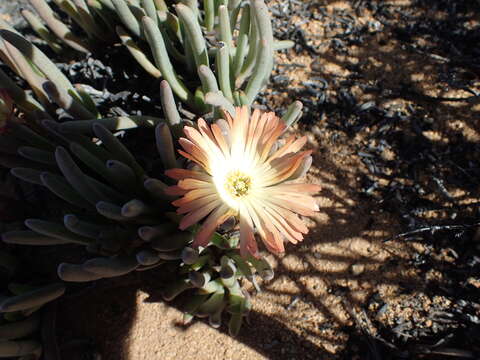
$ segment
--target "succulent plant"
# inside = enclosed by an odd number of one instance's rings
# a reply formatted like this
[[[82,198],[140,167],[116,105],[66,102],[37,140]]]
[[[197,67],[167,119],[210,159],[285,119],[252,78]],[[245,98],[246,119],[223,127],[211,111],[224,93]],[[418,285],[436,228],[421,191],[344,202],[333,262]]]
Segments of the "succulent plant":
[[[44,285],[33,283],[31,277],[27,283],[21,283],[16,279],[18,271],[22,266],[17,257],[3,249],[0,252],[0,274],[2,282],[1,286],[0,305],[0,357],[19,357],[28,356],[33,359],[39,358],[42,352],[42,343],[31,336],[39,330],[41,321],[40,310],[42,306],[62,296],[65,290],[65,285],[61,283],[55,283]]]
[[[165,193],[169,179],[163,175],[165,170],[185,166],[184,161],[176,157],[173,138],[167,123],[159,122],[155,127],[156,146],[159,153],[156,157],[152,155],[152,163],[160,162],[162,166],[152,165],[150,173],[144,169],[113,131],[139,126],[131,118],[113,119],[78,120],[59,123],[45,119],[33,129],[21,123],[19,119],[11,118],[7,125],[6,133],[9,144],[0,149],[9,161],[2,161],[3,165],[12,167],[11,173],[20,179],[46,188],[61,200],[62,222],[51,219],[26,219],[27,230],[6,231],[1,237],[5,243],[21,245],[56,245],[75,244],[84,246],[95,256],[80,264],[63,263],[58,266],[58,276],[66,282],[83,282],[124,275],[130,272],[146,270],[170,262],[178,265],[178,280],[165,289],[164,296],[168,301],[186,289],[194,293],[196,307],[189,303],[186,308],[190,315],[209,316],[212,325],[218,326],[222,310],[232,313],[230,324],[232,334],[238,333],[241,321],[250,308],[248,296],[241,291],[240,280],[246,278],[254,281],[254,273],[269,277],[271,272],[265,260],[241,258],[238,248],[238,236],[229,231],[226,237],[217,232],[209,245],[201,249],[190,248],[197,227],[193,226],[185,231],[178,230],[179,217],[170,202],[176,197]],[[162,99],[169,122],[174,130],[178,127],[180,118],[172,101],[173,94],[165,81],[162,85]],[[143,125],[152,128],[156,124],[148,123]]]
[[[85,34],[74,34],[70,26],[64,23],[59,15],[45,0],[30,0],[30,4],[36,10],[37,14],[33,13],[28,10],[22,10],[22,15],[34,31],[57,53],[61,52],[65,45],[79,52],[88,53],[93,51],[96,43],[113,42],[115,38],[112,21],[114,15],[104,4],[111,4],[110,1],[86,0],[54,0],[55,4],[64,12],[83,30]]]
[[[14,29],[4,22],[0,20],[0,36],[4,39],[0,43],[0,59],[17,75],[27,82],[35,96],[33,96],[22,89],[4,72],[0,70],[0,80],[1,88],[7,91],[16,104],[25,114],[35,118],[52,118],[48,113],[53,113],[55,105],[63,109],[74,118],[83,119],[93,119],[99,116],[95,106],[89,95],[80,88],[75,88],[67,78],[43,52]]]
[[[1,97],[0,110],[3,134],[0,145],[0,164],[8,168],[17,178],[49,190],[60,203],[61,218],[53,216],[25,220],[26,230],[8,231],[1,236],[5,243],[25,245],[82,245],[94,256],[80,264],[63,263],[58,266],[58,276],[66,282],[83,282],[124,275],[133,271],[147,270],[167,262],[177,265],[176,279],[164,289],[164,298],[169,301],[184,292],[191,296],[185,305],[187,321],[193,316],[208,317],[213,326],[219,326],[223,310],[231,313],[229,328],[232,334],[238,333],[242,320],[251,306],[248,295],[240,289],[243,277],[255,283],[256,274],[269,280],[274,274],[265,259],[240,254],[238,231],[230,227],[214,233],[209,242],[194,248],[194,238],[200,227],[193,225],[183,231],[177,229],[180,218],[171,202],[181,194],[165,192],[172,183],[164,174],[167,169],[192,167],[185,159],[177,158],[175,149],[185,121],[177,110],[174,95],[198,114],[208,112],[207,121],[227,118],[222,109],[235,116],[235,105],[250,105],[271,74],[274,48],[290,44],[274,42],[267,8],[262,0],[252,0],[248,3],[206,0],[200,7],[197,1],[182,1],[175,4],[149,0],[54,0],[57,4],[85,30],[89,39],[75,37],[44,0],[30,0],[48,27],[30,12],[23,11],[25,18],[54,51],[61,51],[63,43],[82,52],[92,51],[102,31],[122,23],[130,33],[118,26],[116,31],[124,44],[144,68],[156,77],[163,77],[159,92],[165,118],[138,116],[103,118],[88,94],[69,80],[42,51],[5,23],[0,22],[0,58],[17,75],[27,82],[32,91],[21,89],[13,79],[0,70]],[[118,132],[141,127],[154,130],[158,155],[148,154],[142,163],[125,145]],[[282,120],[289,126],[301,117],[302,103],[294,102]],[[60,122],[55,120],[55,112],[60,107],[73,120]],[[146,46],[152,50],[155,66],[141,48]],[[22,119],[12,110],[14,105],[21,111]],[[182,65],[187,71],[176,72]]]
[[[274,42],[268,8],[262,0],[254,0],[244,4],[240,1],[213,1],[205,0],[201,12],[197,1],[182,1],[172,6],[175,12],[159,10],[156,19],[154,13],[143,17],[138,27],[129,26],[129,30],[139,29],[139,37],[143,33],[152,51],[155,65],[163,78],[167,80],[178,98],[201,112],[207,112],[207,104],[226,107],[231,111],[231,106],[251,105],[256,96],[268,79],[273,68],[275,48],[293,45],[289,43],[278,43]],[[189,88],[174,69],[170,59],[183,64],[187,69],[187,75],[197,74],[200,81]],[[114,0],[115,6],[122,1]]]
[[[42,51],[7,24],[0,20],[0,36],[4,39],[0,44],[0,57],[7,66],[30,85],[31,91],[26,91],[21,88],[4,72],[0,68],[0,83],[2,88],[22,111],[28,117],[36,120],[53,119],[55,115],[55,109],[60,108],[74,120],[92,120],[102,118],[93,101],[81,85],[74,86],[67,78]],[[175,127],[174,134],[178,136],[178,127],[182,120],[176,108],[174,97],[170,89],[166,89],[171,83],[167,81],[162,81],[160,88],[162,94],[161,98],[165,117]],[[159,118],[146,116],[134,116],[129,118],[123,117],[115,117],[105,121],[129,128],[149,124],[158,123]],[[216,114],[217,118],[221,113],[219,109],[224,109],[233,114],[235,110],[233,104],[222,97],[221,93],[214,94],[210,93],[205,99],[212,99],[212,109],[217,109]],[[289,125],[294,124],[302,115],[302,102],[296,101],[289,108],[282,119]],[[215,78],[210,70],[203,68],[210,75],[203,79],[212,84]]]
[[[0,59],[17,75],[29,85],[31,89],[22,89],[12,76],[0,69],[0,111],[2,116],[0,123],[1,128],[5,118],[10,117],[13,103],[22,115],[22,119],[28,121],[30,126],[36,127],[44,120],[56,121],[58,108],[65,114],[62,119],[83,120],[98,120],[107,124],[115,124],[116,129],[127,129],[142,126],[151,126],[160,122],[161,118],[149,116],[115,117],[106,118],[102,117],[88,93],[79,85],[74,86],[49,58],[47,55],[8,25],[0,21],[0,35],[2,39],[0,43]],[[14,122],[18,122],[18,118]]]
[[[32,13],[24,10],[23,15],[33,28],[54,50],[58,52],[62,43],[82,52],[92,52],[99,40],[114,44],[112,33],[114,29],[122,43],[143,68],[154,77],[166,79],[176,96],[198,115],[212,111],[212,105],[222,107],[230,111],[233,106],[251,105],[261,88],[267,83],[273,67],[274,51],[294,46],[292,41],[274,41],[267,5],[262,0],[252,0],[245,2],[238,0],[171,1],[153,0],[55,0],[56,4],[88,35],[88,42],[84,41],[62,22],[45,0],[29,0],[45,24]]]

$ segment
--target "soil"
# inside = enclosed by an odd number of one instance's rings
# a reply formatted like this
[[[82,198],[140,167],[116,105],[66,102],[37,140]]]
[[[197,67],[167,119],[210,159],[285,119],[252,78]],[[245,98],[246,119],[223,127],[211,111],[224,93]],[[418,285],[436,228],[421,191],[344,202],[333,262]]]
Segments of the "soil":
[[[20,9],[26,9],[33,10],[28,0],[14,0],[16,1],[9,0],[5,0],[0,3],[0,17],[5,21],[6,21],[16,28],[22,28],[27,25],[25,21],[20,13]]]
[[[276,272],[274,280],[260,283],[262,291],[257,294],[251,284],[244,283],[252,295],[253,309],[238,338],[231,338],[225,326],[215,329],[198,320],[188,325],[183,325],[179,302],[164,303],[159,295],[165,273],[162,269],[98,283],[58,303],[57,325],[62,352],[72,359],[278,359],[427,359],[479,358],[480,312],[480,232],[479,228],[480,180],[480,88],[478,50],[480,5],[472,1],[351,1],[315,0],[309,1],[269,1],[278,38],[296,40],[297,46],[278,55],[275,74],[259,105],[282,112],[293,99],[300,99],[305,105],[303,120],[291,131],[309,136],[308,148],[314,149],[314,162],[307,181],[323,186],[317,198],[321,211],[309,221],[311,232],[302,244],[287,247],[285,256],[266,255]]]

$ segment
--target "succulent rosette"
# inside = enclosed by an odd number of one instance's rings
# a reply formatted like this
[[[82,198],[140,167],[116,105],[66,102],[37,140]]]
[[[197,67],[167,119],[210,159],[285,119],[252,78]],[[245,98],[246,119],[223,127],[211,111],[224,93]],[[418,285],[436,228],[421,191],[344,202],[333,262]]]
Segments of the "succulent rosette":
[[[221,119],[210,125],[202,119],[197,120],[197,128],[184,126],[185,138],[180,138],[179,142],[184,150],[179,153],[197,165],[189,169],[169,169],[165,174],[178,181],[177,185],[170,187],[167,193],[182,196],[172,203],[178,207],[177,213],[184,214],[179,226],[183,230],[205,219],[195,234],[194,247],[206,246],[219,225],[233,215],[239,220],[240,238],[240,249],[242,256],[252,255],[258,257],[259,253],[255,235],[256,231],[268,250],[275,253],[281,253],[285,251],[284,244],[285,240],[295,244],[302,240],[308,229],[298,215],[311,216],[320,209],[311,195],[320,191],[319,185],[294,182],[297,178],[303,175],[311,162],[311,150],[301,151],[307,140],[306,136],[296,139],[294,135],[285,140],[283,146],[279,146],[279,139],[286,129],[285,123],[272,112],[262,113],[256,109],[250,117],[248,107],[236,108],[235,116],[225,113],[226,120]]]

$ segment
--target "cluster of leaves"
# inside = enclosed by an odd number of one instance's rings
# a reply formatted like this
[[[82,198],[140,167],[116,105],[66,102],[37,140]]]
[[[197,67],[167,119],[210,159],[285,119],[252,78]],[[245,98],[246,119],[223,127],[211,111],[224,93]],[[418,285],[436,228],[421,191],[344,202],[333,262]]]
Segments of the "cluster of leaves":
[[[25,278],[25,267],[19,259],[3,248],[0,252],[0,277],[1,281],[0,312],[0,357],[21,357],[25,359],[38,358],[42,352],[42,344],[35,337],[34,333],[40,328],[41,320],[41,308],[49,302],[63,295],[65,291],[65,285],[59,282],[48,284],[37,279],[32,279],[31,274]]]
[[[88,36],[85,40],[57,16],[45,0],[29,0],[39,15],[23,10],[24,17],[35,31],[57,52],[65,45],[82,52],[94,52],[96,48],[106,42],[112,44],[119,39],[142,67],[155,78],[163,78],[167,80],[178,99],[196,113],[206,113],[212,110],[212,106],[221,106],[232,111],[232,106],[251,105],[260,90],[267,82],[273,67],[274,51],[292,47],[293,41],[274,41],[268,9],[263,0],[253,0],[244,4],[241,0],[203,0],[201,5],[197,0],[167,1],[159,0],[54,0],[55,4]]]

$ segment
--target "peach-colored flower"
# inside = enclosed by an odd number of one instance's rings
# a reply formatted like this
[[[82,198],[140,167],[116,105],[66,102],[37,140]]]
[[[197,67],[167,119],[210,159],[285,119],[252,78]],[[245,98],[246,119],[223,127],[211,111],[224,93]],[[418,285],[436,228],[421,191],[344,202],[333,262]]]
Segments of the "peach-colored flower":
[[[183,230],[206,218],[195,237],[193,247],[206,246],[217,227],[232,215],[239,217],[240,235],[240,249],[243,256],[250,254],[258,257],[258,250],[254,235],[255,228],[267,248],[274,253],[284,252],[284,239],[294,243],[302,240],[308,229],[297,214],[311,216],[319,210],[314,198],[307,194],[319,192],[320,186],[311,184],[285,183],[296,177],[310,157],[311,151],[299,151],[306,144],[306,136],[296,140],[294,136],[289,137],[283,146],[277,149],[275,144],[287,126],[272,112],[263,114],[256,109],[250,118],[247,107],[237,108],[234,119],[226,112],[226,121],[222,119],[209,126],[202,118],[197,121],[198,130],[187,125],[184,129],[186,137],[178,140],[185,151],[178,150],[183,156],[199,165],[191,169],[170,169],[165,173],[170,177],[179,181],[177,185],[169,188],[167,193],[183,196],[174,202],[178,214],[185,214],[178,226]]]

